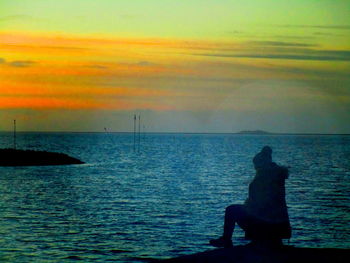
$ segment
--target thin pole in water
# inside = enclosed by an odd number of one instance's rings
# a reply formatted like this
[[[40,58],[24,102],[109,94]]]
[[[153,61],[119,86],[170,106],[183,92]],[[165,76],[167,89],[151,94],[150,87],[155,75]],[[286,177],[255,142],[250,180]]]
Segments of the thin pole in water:
[[[14,138],[14,149],[16,149],[16,120],[14,120],[14,130],[13,134]]]
[[[139,114],[138,119],[139,117],[138,130],[138,141],[139,151],[140,149],[140,131],[141,133],[140,127],[141,123],[140,125],[141,121],[141,117]]]
[[[133,133],[134,137],[134,149],[135,151],[136,137],[136,114],[134,114],[134,135]]]

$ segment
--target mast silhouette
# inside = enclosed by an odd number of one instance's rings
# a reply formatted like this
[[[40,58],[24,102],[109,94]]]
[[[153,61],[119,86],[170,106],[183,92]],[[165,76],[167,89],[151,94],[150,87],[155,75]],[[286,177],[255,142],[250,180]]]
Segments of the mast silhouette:
[[[14,120],[14,125],[13,136],[14,142],[13,140],[14,145],[14,149],[16,149],[16,120]]]
[[[135,151],[136,137],[136,114],[134,114],[134,131],[133,136],[134,134],[133,138],[134,136],[134,151]]]
[[[138,150],[140,150],[140,141],[141,137],[140,139],[141,127],[140,129],[141,123],[141,117],[139,114],[138,119],[139,120],[138,127]]]

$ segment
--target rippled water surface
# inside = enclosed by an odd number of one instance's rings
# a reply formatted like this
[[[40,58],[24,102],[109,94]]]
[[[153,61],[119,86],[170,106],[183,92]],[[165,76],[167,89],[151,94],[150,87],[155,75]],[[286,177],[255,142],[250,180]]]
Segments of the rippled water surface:
[[[233,203],[242,203],[247,195],[247,187],[254,174],[251,158],[265,145],[270,145],[274,150],[274,158],[277,163],[290,166],[290,177],[286,183],[289,212],[294,234],[289,243],[296,246],[350,248],[350,195],[350,136],[276,136],[181,134],[142,134],[140,146],[134,147],[134,134],[20,133],[18,139],[18,148],[64,152],[87,162],[83,165],[30,167],[0,167],[0,261],[11,262],[72,262],[80,259],[84,262],[104,262],[109,261],[138,262],[153,258],[165,258],[209,249],[208,240],[221,234],[224,208]],[[0,133],[0,147],[11,147],[11,133]],[[235,233],[235,244],[244,244],[243,232],[239,230]]]

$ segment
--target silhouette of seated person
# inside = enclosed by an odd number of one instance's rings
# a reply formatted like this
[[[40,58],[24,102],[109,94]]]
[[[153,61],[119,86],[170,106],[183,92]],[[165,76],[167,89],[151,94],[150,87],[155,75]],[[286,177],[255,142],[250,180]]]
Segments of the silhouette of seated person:
[[[223,236],[217,239],[210,240],[210,244],[216,247],[232,247],[232,237],[236,222],[245,232],[245,237],[253,242],[267,242],[273,244],[282,245],[281,239],[291,237],[291,231],[285,198],[285,181],[288,177],[288,169],[278,165],[272,161],[272,150],[269,146],[265,146],[253,159],[254,166],[257,174],[249,185],[249,194],[247,199],[243,205],[232,205],[227,207],[225,213]]]

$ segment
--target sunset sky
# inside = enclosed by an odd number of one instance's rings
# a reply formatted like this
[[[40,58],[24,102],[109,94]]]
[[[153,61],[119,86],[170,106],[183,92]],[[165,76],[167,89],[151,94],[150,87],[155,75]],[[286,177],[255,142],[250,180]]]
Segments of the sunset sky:
[[[19,131],[103,131],[105,126],[109,131],[131,131],[133,127],[133,114],[140,114],[146,131],[163,132],[233,132],[259,129],[274,132],[321,133],[350,133],[350,2],[346,0],[249,0],[245,1],[225,0],[128,0],[0,0],[0,131],[11,130],[13,119],[17,120]]]

